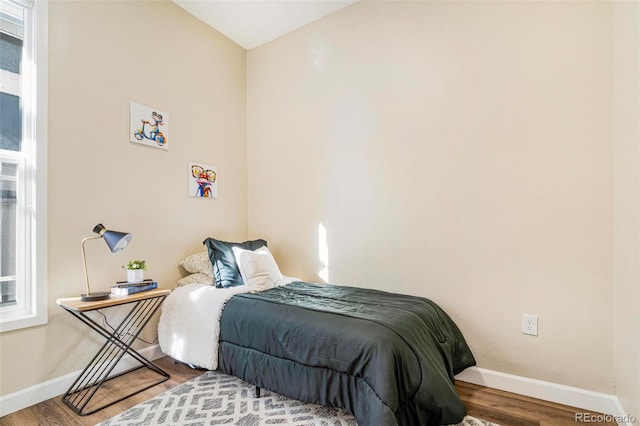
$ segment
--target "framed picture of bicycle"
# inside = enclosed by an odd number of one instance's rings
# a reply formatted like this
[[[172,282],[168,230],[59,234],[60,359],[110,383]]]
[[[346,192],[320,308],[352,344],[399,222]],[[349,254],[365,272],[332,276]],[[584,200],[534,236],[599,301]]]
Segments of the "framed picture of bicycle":
[[[217,169],[215,166],[193,162],[189,162],[189,195],[193,197],[210,198],[218,198]]]
[[[168,150],[169,148],[169,115],[165,112],[130,101],[130,140],[131,142]]]

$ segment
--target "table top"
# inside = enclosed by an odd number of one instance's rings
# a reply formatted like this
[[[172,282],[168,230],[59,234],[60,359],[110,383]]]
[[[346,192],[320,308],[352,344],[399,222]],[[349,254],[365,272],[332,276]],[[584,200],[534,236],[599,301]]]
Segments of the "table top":
[[[171,293],[171,290],[167,289],[156,288],[156,289],[149,290],[125,296],[118,296],[112,295],[107,299],[96,301],[82,301],[80,297],[60,298],[55,301],[60,306],[66,309],[76,311],[89,311],[123,304],[151,298],[165,296]]]

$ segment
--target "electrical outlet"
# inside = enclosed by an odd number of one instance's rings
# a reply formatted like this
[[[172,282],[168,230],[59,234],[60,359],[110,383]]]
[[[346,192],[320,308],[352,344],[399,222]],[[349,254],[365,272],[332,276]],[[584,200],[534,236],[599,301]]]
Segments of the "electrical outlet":
[[[522,318],[521,331],[524,334],[536,336],[538,335],[538,316],[531,314],[522,314]]]

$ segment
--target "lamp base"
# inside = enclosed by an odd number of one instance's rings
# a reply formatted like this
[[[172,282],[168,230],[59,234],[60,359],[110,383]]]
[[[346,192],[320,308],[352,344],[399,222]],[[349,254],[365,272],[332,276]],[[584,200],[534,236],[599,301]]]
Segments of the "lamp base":
[[[85,294],[81,294],[81,301],[97,301],[102,300],[109,299],[111,294],[110,292],[91,292],[93,293]]]

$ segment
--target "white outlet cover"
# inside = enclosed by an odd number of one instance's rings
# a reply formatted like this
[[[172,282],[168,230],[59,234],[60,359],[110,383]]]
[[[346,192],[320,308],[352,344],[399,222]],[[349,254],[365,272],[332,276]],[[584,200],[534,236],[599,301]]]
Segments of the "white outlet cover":
[[[522,314],[521,332],[524,334],[536,336],[538,335],[538,316],[533,314]]]

